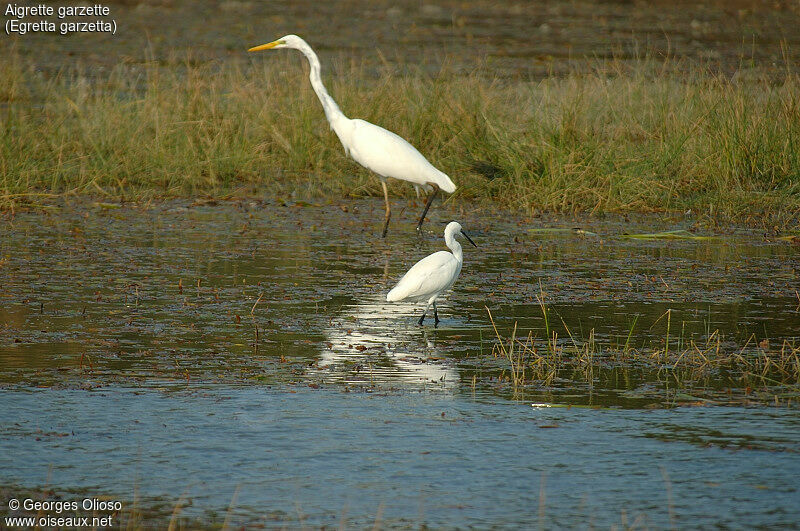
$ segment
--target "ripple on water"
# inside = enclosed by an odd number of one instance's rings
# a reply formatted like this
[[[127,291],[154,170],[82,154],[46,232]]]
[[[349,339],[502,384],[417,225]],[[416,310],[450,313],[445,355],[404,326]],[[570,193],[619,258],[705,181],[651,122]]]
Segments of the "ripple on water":
[[[0,465],[8,482],[30,485],[70,485],[106,495],[130,496],[135,487],[143,497],[179,497],[182,493],[193,501],[186,515],[200,515],[207,510],[225,511],[238,488],[236,518],[243,523],[279,521],[321,525],[346,517],[353,525],[371,525],[380,511],[386,524],[423,523],[432,526],[516,526],[540,520],[551,526],[611,525],[641,517],[651,526],[743,525],[792,525],[800,515],[796,502],[800,419],[792,410],[755,408],[683,408],[676,410],[601,410],[581,408],[534,408],[493,398],[406,391],[390,394],[301,389],[218,388],[205,391],[170,393],[114,388],[97,391],[63,390],[1,391]],[[715,441],[726,440],[731,444],[695,444],[706,430],[716,430]],[[674,437],[682,428],[688,436]]]

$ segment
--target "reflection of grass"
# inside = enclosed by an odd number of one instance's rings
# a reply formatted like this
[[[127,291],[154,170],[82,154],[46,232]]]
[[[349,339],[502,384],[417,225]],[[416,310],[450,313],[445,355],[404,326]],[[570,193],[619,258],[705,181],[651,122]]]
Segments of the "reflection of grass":
[[[663,344],[655,343],[636,349],[629,345],[638,317],[634,320],[625,343],[621,348],[611,344],[600,344],[591,330],[587,339],[576,338],[562,318],[562,323],[570,340],[558,342],[554,331],[549,332],[543,346],[530,331],[522,340],[518,338],[516,321],[510,337],[504,337],[498,330],[491,312],[487,309],[497,340],[491,353],[495,357],[505,358],[509,363],[508,376],[500,379],[510,381],[515,397],[521,397],[527,389],[548,388],[557,379],[582,381],[591,388],[602,370],[621,370],[623,375],[633,368],[647,375],[646,379],[660,384],[674,400],[693,401],[703,397],[735,400],[742,399],[780,403],[800,399],[800,345],[786,340],[777,348],[772,348],[768,340],[757,341],[752,335],[744,345],[736,347],[724,342],[718,329],[701,339],[685,338],[682,327],[680,337],[671,336],[672,310],[665,312],[651,327],[663,320],[665,335]],[[542,298],[540,303],[546,316],[547,310]]]
[[[778,85],[759,81],[734,81],[700,72],[677,74],[645,61],[631,71],[611,61],[592,74],[577,74],[535,82],[495,82],[479,75],[382,74],[376,78],[355,67],[323,72],[331,92],[347,114],[373,121],[399,133],[457,181],[461,199],[485,199],[510,208],[571,212],[691,210],[697,215],[747,216],[757,212],[790,219],[800,206],[800,82],[791,75]],[[0,200],[5,207],[53,194],[78,192],[127,199],[207,193],[221,196],[267,189],[272,193],[302,192],[320,196],[340,195],[355,190],[380,191],[368,172],[347,161],[309,86],[302,58],[295,54],[275,54],[258,59],[257,68],[245,71],[240,63],[230,62],[199,67],[180,60],[136,70],[125,64],[107,73],[66,70],[54,77],[43,77],[9,50],[0,57]]]

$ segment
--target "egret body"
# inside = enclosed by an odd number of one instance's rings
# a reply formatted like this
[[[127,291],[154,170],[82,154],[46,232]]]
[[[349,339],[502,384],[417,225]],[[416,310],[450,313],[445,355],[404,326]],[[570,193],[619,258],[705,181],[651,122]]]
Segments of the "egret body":
[[[405,181],[431,191],[417,227],[419,231],[434,198],[440,189],[451,194],[457,189],[449,177],[434,166],[408,142],[396,134],[381,127],[360,119],[351,119],[345,116],[328,93],[321,80],[319,59],[310,46],[301,38],[295,35],[286,35],[278,40],[248,49],[252,52],[269,49],[288,48],[297,49],[305,55],[310,65],[310,78],[311,84],[322,105],[331,128],[342,143],[345,153],[361,165],[377,174],[381,181],[385,200],[385,220],[382,234],[385,238],[391,214],[386,179],[393,178]]]
[[[397,284],[387,295],[387,302],[394,302],[404,301],[415,302],[426,301],[426,306],[418,324],[422,325],[428,309],[432,306],[434,310],[435,324],[439,322],[438,314],[435,302],[437,298],[454,284],[460,273],[463,263],[462,247],[455,237],[461,233],[474,246],[478,247],[463,230],[459,222],[450,222],[445,229],[444,234],[446,245],[452,251],[439,251],[424,258],[415,264],[400,280]]]

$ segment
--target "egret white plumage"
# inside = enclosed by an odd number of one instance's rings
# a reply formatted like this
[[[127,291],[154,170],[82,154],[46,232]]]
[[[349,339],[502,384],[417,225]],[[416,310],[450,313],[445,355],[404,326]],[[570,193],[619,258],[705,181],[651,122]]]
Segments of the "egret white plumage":
[[[427,312],[432,305],[434,310],[435,324],[440,323],[436,306],[436,299],[454,284],[460,273],[463,263],[462,247],[455,237],[461,233],[473,246],[478,247],[462,229],[458,222],[452,221],[446,227],[444,233],[446,245],[452,251],[439,251],[424,258],[415,264],[400,280],[397,284],[387,295],[387,302],[394,302],[404,301],[415,302],[426,301],[426,306],[418,324],[422,325]]]
[[[319,59],[310,46],[301,38],[295,35],[287,35],[272,42],[250,48],[250,52],[270,49],[287,48],[297,49],[305,55],[310,65],[310,78],[311,84],[322,105],[330,126],[342,143],[346,154],[363,166],[377,174],[381,181],[385,200],[385,219],[382,236],[386,236],[391,215],[386,179],[391,178],[406,181],[430,191],[424,210],[417,226],[419,230],[432,203],[439,190],[452,193],[456,190],[456,186],[447,175],[436,168],[408,142],[396,134],[381,127],[360,119],[351,119],[346,117],[328,93],[321,80]]]

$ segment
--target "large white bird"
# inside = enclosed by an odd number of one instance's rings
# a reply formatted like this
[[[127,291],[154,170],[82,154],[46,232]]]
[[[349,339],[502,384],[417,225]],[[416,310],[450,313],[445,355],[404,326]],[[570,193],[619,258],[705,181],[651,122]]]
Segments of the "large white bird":
[[[415,264],[400,280],[397,284],[387,295],[387,302],[407,301],[412,302],[426,301],[427,303],[419,322],[422,326],[427,311],[432,305],[434,310],[435,324],[439,323],[438,314],[435,301],[444,292],[454,284],[460,273],[463,263],[462,247],[454,237],[461,233],[473,246],[478,247],[463,230],[458,222],[452,221],[446,227],[444,233],[445,242],[451,252],[439,251],[424,258]]]
[[[430,191],[424,210],[417,226],[419,230],[434,199],[440,189],[448,193],[453,193],[457,188],[448,176],[436,168],[408,142],[396,134],[381,127],[360,119],[350,119],[345,116],[325,89],[320,76],[320,62],[312,48],[301,38],[295,35],[287,35],[275,41],[251,48],[250,52],[270,49],[287,48],[297,49],[305,55],[310,65],[310,79],[312,86],[322,105],[330,126],[339,138],[347,155],[363,166],[376,173],[380,177],[385,199],[385,219],[382,236],[386,236],[391,213],[386,182],[387,177],[406,181]]]

